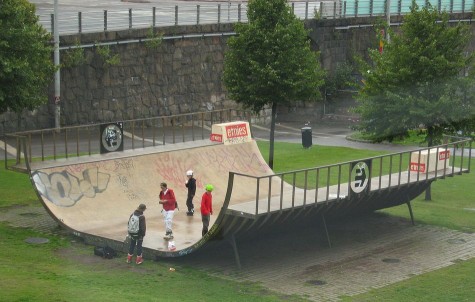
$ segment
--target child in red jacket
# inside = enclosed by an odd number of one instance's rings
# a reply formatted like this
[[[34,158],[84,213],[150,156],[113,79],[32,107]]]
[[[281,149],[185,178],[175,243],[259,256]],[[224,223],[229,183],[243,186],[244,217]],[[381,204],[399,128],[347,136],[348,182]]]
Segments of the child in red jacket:
[[[207,184],[205,187],[206,192],[202,195],[201,206],[201,211],[203,226],[202,232],[202,236],[206,236],[205,235],[208,231],[208,229],[210,221],[210,215],[213,214],[212,205],[212,192],[214,188],[212,184]]]

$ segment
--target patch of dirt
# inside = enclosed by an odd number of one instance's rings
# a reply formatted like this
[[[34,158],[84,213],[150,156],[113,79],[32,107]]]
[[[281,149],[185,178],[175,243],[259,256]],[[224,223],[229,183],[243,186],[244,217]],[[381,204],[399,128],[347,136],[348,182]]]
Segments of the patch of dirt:
[[[135,263],[127,264],[125,255],[118,253],[118,256],[112,259],[107,259],[94,255],[94,246],[86,245],[83,242],[71,241],[70,247],[58,249],[55,254],[62,258],[86,266],[91,266],[100,270],[102,268],[110,270],[125,271],[132,271],[140,273],[156,273],[156,271],[145,267],[142,265],[136,265]]]

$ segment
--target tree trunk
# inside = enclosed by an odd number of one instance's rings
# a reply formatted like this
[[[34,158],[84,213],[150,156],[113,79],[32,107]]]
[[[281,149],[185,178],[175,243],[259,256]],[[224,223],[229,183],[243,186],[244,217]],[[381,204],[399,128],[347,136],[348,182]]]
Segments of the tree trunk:
[[[272,170],[273,169],[274,153],[274,141],[275,123],[276,119],[277,103],[275,102],[274,101],[272,105],[271,120],[270,136],[269,159],[269,166]]]
[[[428,132],[427,137],[428,143],[428,147],[430,147],[433,145],[434,129],[431,125],[427,129]],[[429,183],[429,185],[427,189],[425,191],[425,200],[427,201],[431,201],[431,183]]]

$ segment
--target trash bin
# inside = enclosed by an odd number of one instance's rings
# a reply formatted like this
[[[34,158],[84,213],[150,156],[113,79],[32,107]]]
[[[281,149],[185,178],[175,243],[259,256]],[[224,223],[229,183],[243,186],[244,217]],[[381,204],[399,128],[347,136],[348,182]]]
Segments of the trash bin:
[[[301,128],[302,136],[302,144],[304,148],[310,148],[312,145],[312,131],[311,127],[306,126],[306,127]]]

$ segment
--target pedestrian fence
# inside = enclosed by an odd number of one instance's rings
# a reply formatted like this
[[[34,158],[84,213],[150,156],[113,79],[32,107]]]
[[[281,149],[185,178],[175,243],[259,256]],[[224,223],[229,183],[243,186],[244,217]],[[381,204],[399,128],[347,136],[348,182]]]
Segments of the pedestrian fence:
[[[234,109],[221,109],[218,110],[163,116],[104,123],[26,131],[6,134],[4,138],[4,149],[5,169],[14,170],[21,172],[28,172],[32,163],[40,163],[46,161],[64,160],[86,156],[92,156],[101,153],[101,145],[103,140],[101,128],[105,125],[115,124],[119,123],[122,131],[120,139],[123,146],[122,152],[153,147],[158,147],[170,144],[182,143],[209,139],[211,132],[211,124],[241,120],[252,122],[253,115],[249,111]]]
[[[186,25],[217,24],[243,22],[248,22],[247,15],[248,2],[229,2],[215,2],[208,4],[183,4],[172,6],[165,6],[146,8],[113,9],[100,11],[70,12],[58,13],[58,28],[60,35],[93,32],[111,31],[155,27]],[[338,1],[297,1],[289,2],[289,6],[296,17],[302,20],[313,19],[327,19],[378,16],[385,16],[389,8],[390,15],[401,15],[409,12],[412,0],[354,0]],[[450,13],[460,13],[471,12],[475,5],[475,0],[415,0],[419,7],[429,4],[441,11],[446,11]],[[54,15],[51,8],[37,12],[40,24],[50,32],[54,32]]]

